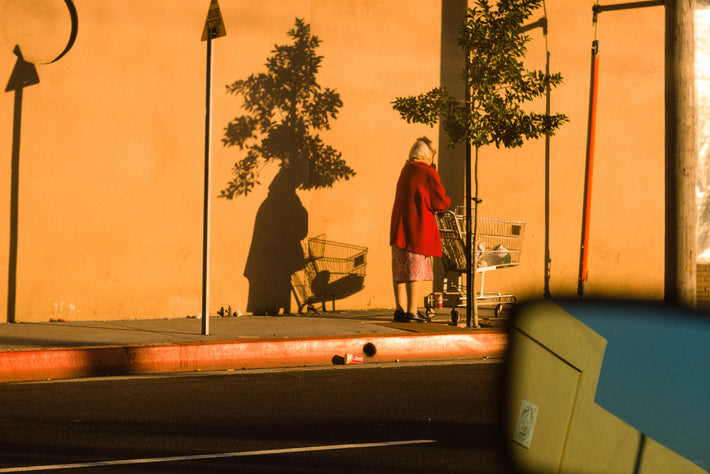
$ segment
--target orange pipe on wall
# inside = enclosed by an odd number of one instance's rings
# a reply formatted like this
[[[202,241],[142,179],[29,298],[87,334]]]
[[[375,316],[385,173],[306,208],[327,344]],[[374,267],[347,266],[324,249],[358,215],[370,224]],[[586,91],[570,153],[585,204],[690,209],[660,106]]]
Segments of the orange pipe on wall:
[[[588,127],[584,199],[583,209],[582,230],[578,287],[577,291],[579,296],[583,296],[588,276],[588,255],[589,233],[591,213],[591,202],[595,136],[597,99],[599,54],[598,41],[594,40],[592,46],[591,76]]]

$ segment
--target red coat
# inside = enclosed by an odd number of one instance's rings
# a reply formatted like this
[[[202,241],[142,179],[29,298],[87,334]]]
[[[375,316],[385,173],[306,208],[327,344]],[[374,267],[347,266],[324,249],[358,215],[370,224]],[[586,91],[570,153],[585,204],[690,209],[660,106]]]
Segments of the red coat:
[[[399,178],[391,217],[390,240],[390,245],[395,245],[413,253],[424,255],[441,257],[442,253],[441,248],[441,237],[435,219],[434,212],[445,210],[452,204],[442,185],[438,174],[434,168],[424,163],[418,162],[411,162],[406,164],[402,170]]]

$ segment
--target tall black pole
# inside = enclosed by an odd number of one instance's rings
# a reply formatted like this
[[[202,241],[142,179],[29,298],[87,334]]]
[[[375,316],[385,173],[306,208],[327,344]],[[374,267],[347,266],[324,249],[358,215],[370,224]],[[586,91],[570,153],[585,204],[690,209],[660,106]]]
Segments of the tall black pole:
[[[206,41],[207,45],[206,74],[205,124],[204,161],[204,185],[203,208],[203,249],[202,262],[203,266],[202,285],[202,304],[201,308],[202,324],[202,335],[209,335],[209,265],[210,231],[210,201],[211,153],[212,117],[212,80],[213,62],[212,41],[217,38],[225,36],[226,31],[220,9],[217,0],[211,0],[202,34],[201,41]]]
[[[472,169],[471,164],[472,160],[471,153],[471,143],[468,142],[466,148],[466,246],[466,267],[467,272],[466,279],[466,293],[467,297],[466,304],[466,325],[470,328],[472,321],[472,314],[473,302],[475,298],[474,289],[473,257],[472,252],[473,247],[472,240],[473,236],[472,229],[472,196],[471,187],[472,189],[471,179]]]
[[[550,135],[546,133],[545,138],[545,240],[544,263],[544,296],[547,300],[551,297],[550,290],[551,268],[550,241]],[[546,116],[550,117],[551,109],[551,88],[548,82],[546,89]],[[548,50],[546,53],[546,74],[549,78],[550,70],[550,54]]]
[[[212,120],[211,108],[212,104],[212,72],[213,68],[212,49],[212,45],[213,29],[209,27],[207,41],[206,80],[206,99],[205,103],[206,113],[205,118],[204,171],[204,193],[203,216],[203,249],[202,262],[203,266],[202,285],[202,304],[201,308],[202,322],[202,335],[209,335],[209,264],[210,230],[210,186],[211,164],[211,142]]]
[[[474,163],[473,172],[474,184],[473,182],[474,195],[469,201],[469,206],[473,200],[473,210],[471,214],[472,218],[469,221],[469,230],[470,240],[469,244],[471,248],[471,270],[470,289],[472,293],[471,303],[473,319],[472,323],[467,324],[469,328],[479,328],[478,311],[477,300],[475,292],[476,271],[478,262],[476,258],[477,249],[478,213],[478,207],[481,201],[478,196],[478,169],[479,147],[476,147],[473,162]]]
[[[466,241],[465,245],[466,253],[466,323],[467,327],[471,327],[472,320],[473,306],[475,304],[474,283],[475,274],[474,273],[473,243],[472,220],[473,219],[471,203],[472,203],[472,172],[471,139],[467,137],[466,142],[465,192],[466,226]],[[467,117],[470,121],[471,107],[471,97],[469,80],[470,76],[470,52],[465,47],[465,100]]]

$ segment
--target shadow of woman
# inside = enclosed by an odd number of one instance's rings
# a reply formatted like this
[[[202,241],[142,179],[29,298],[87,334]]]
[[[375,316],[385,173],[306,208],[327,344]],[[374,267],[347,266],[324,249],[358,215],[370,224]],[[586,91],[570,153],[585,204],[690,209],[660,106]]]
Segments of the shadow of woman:
[[[275,177],[269,187],[269,193],[257,212],[251,245],[245,268],[244,275],[249,281],[249,289],[247,305],[247,311],[257,315],[277,315],[283,310],[284,315],[291,312],[291,275],[305,265],[305,259],[301,242],[308,234],[308,214],[295,191],[301,181],[299,173],[285,166]]]

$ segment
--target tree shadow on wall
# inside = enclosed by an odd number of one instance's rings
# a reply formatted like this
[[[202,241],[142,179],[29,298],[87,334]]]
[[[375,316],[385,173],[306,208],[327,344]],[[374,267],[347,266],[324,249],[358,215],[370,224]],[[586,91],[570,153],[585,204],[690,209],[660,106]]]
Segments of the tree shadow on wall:
[[[355,174],[342,158],[340,152],[323,143],[317,131],[330,129],[330,119],[335,119],[342,102],[337,91],[319,86],[316,77],[323,58],[315,53],[321,41],[310,33],[310,26],[300,19],[296,19],[294,28],[287,32],[293,44],[276,45],[266,63],[267,72],[252,75],[227,86],[227,92],[242,97],[246,114],[237,117],[228,123],[222,143],[227,147],[237,147],[246,154],[233,168],[234,176],[219,196],[228,199],[248,195],[259,182],[260,171],[271,162],[278,163],[280,170],[269,187],[269,194],[257,213],[251,246],[244,274],[250,285],[247,310],[255,314],[290,313],[290,275],[304,266],[304,257],[300,241],[306,237],[308,229],[308,215],[296,193],[296,189],[305,190],[329,187],[341,180],[347,180]]]

